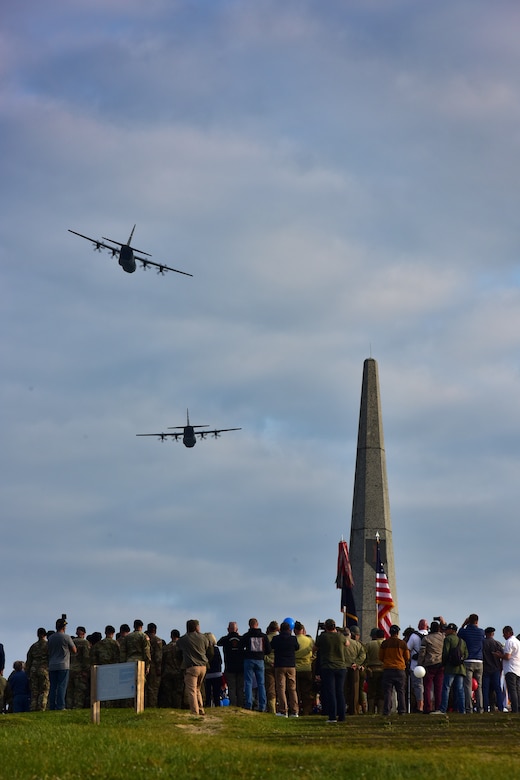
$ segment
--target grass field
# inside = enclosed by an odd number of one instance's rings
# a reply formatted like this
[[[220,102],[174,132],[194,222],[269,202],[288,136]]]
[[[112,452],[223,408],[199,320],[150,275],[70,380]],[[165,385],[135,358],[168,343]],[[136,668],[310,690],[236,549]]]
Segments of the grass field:
[[[204,718],[194,718],[185,711],[149,710],[138,716],[131,710],[113,709],[101,710],[101,725],[92,725],[88,710],[7,715],[0,717],[0,777],[12,780],[67,780],[71,778],[116,778],[143,777],[224,779],[235,778],[314,778],[319,777],[396,779],[401,778],[492,778],[500,775],[520,779],[520,716],[506,713],[465,716],[361,716],[348,719],[344,724],[329,725],[319,716],[289,719],[231,708],[211,709]]]

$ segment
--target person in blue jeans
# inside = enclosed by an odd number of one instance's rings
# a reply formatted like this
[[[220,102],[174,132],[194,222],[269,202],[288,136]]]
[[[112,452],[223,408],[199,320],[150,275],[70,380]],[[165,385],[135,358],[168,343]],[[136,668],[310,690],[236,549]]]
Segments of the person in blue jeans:
[[[249,623],[249,630],[242,638],[242,647],[244,658],[244,691],[245,709],[253,710],[253,682],[256,678],[258,702],[258,709],[261,713],[266,711],[266,696],[264,666],[264,656],[270,653],[271,649],[267,635],[260,630],[257,618],[250,618]]]
[[[464,679],[465,701],[465,712],[470,715],[473,711],[473,694],[474,694],[476,709],[477,713],[481,713],[483,709],[482,676],[483,676],[483,645],[485,638],[485,631],[478,626],[478,614],[472,613],[463,623],[457,635],[465,641],[468,652],[468,656],[464,663],[466,672]],[[473,681],[476,681],[476,688],[473,687]]]
[[[70,636],[65,633],[67,622],[65,618],[61,618],[56,621],[56,632],[48,638],[49,674],[50,687],[49,698],[49,710],[65,710],[65,699],[69,675],[70,663],[70,654],[78,651]]]
[[[449,696],[452,686],[454,690],[454,707],[460,714],[465,714],[465,702],[464,681],[466,673],[464,662],[468,655],[467,647],[465,641],[461,638],[457,636],[457,626],[453,622],[446,625],[442,656],[442,660],[444,667],[444,674],[441,705],[439,710],[431,714],[445,714],[448,708]],[[454,663],[452,657],[451,651],[458,646],[460,642],[461,659],[460,663]]]
[[[502,712],[504,707],[503,694],[501,686],[502,662],[501,658],[496,656],[495,653],[503,651],[503,646],[499,641],[495,639],[495,628],[490,626],[485,629],[485,638],[483,646],[483,673],[482,682],[483,704],[484,713],[492,710],[491,699],[490,695],[493,691],[495,695],[495,703],[498,711]]]

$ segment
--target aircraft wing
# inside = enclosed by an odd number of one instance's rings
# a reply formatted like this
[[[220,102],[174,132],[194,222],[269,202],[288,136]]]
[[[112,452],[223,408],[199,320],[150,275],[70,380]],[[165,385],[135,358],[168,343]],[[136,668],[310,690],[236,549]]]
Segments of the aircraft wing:
[[[159,274],[163,274],[167,271],[171,271],[192,277],[194,275],[168,266],[162,263],[157,263],[148,259],[149,258],[143,258],[139,256],[134,252],[134,256],[136,260],[140,262],[141,266],[145,271],[148,266],[153,266],[157,268]]]
[[[94,248],[100,250],[101,248],[105,248],[114,254],[116,250],[112,247],[100,240],[91,238],[77,232],[69,229],[68,232],[70,232],[89,241],[94,244]]]
[[[219,429],[206,431],[202,431],[194,432],[194,436],[198,436],[202,439],[209,435],[213,435],[216,439],[220,433],[230,431],[241,430],[241,428],[231,428],[229,429]]]
[[[153,436],[157,437],[161,441],[165,441],[168,437],[172,437],[176,441],[183,436],[183,433],[167,433],[161,432],[159,433],[136,434],[136,436]]]

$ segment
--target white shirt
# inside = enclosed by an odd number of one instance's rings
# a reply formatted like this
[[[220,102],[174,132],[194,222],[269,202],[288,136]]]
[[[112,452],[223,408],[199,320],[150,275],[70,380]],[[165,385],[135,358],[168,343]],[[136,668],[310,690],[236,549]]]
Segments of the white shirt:
[[[510,654],[510,659],[503,659],[503,670],[504,674],[512,672],[520,677],[520,642],[514,635],[505,640],[504,653]]]
[[[412,633],[408,641],[407,646],[410,652],[411,659],[410,664],[410,669],[413,670],[418,664],[418,660],[412,658],[412,655],[416,653],[418,654],[421,647],[422,638],[428,634],[427,630],[419,630],[419,631]]]

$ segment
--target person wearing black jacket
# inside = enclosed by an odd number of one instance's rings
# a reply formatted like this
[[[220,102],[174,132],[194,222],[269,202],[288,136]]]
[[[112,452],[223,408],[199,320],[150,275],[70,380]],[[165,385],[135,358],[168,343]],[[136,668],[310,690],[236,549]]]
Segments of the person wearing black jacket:
[[[274,667],[278,705],[277,715],[285,717],[298,717],[299,707],[296,685],[296,667],[295,654],[299,647],[298,641],[291,631],[290,624],[284,621],[280,627],[280,633],[272,638],[271,647],[274,653]]]
[[[266,634],[261,631],[256,618],[249,619],[249,631],[244,634],[242,638],[242,647],[244,654],[244,687],[245,709],[251,710],[253,707],[253,679],[256,678],[257,685],[258,705],[258,710],[265,713],[266,707],[266,697],[264,667],[264,656],[270,653],[270,644]]]
[[[242,645],[242,639],[238,631],[238,626],[236,622],[231,621],[228,626],[228,634],[220,638],[217,643],[218,646],[223,648],[225,669],[225,676],[228,688],[230,704],[233,706],[243,707],[244,703],[244,661]]]

